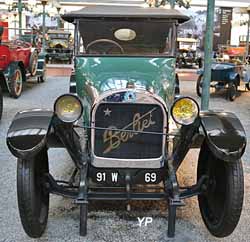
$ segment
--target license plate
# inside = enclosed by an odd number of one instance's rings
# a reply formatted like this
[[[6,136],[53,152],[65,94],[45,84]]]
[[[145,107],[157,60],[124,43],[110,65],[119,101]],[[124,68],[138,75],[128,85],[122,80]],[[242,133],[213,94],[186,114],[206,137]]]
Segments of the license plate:
[[[95,169],[90,172],[90,174],[92,181],[98,184],[119,185],[125,185],[126,183],[126,176],[130,176],[130,183],[133,184],[156,184],[160,183],[163,179],[164,178],[163,174],[163,170],[159,169],[151,170],[140,170],[134,169],[129,170],[123,169],[125,170],[118,169],[120,170],[110,169]]]

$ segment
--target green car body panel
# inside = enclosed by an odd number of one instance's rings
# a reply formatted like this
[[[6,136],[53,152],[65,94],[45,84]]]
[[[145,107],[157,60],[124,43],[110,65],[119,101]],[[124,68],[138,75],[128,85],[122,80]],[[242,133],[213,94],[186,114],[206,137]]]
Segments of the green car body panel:
[[[89,91],[90,88],[100,95],[104,92],[112,90],[117,90],[126,88],[128,82],[134,84],[136,88],[145,90],[149,88],[153,88],[156,94],[162,97],[166,102],[167,106],[171,106],[173,102],[175,83],[175,58],[171,57],[117,57],[113,56],[105,57],[90,57],[76,56],[76,82],[78,95],[83,99],[84,109],[84,122],[88,124],[89,122],[89,114],[94,101]]]

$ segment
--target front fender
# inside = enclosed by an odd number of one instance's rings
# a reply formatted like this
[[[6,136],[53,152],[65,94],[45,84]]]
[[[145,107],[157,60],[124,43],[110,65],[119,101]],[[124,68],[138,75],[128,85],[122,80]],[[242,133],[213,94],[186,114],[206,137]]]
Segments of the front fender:
[[[212,153],[218,158],[222,160],[232,162],[240,159],[244,152],[246,147],[246,136],[245,131],[240,121],[233,113],[223,112],[215,112],[209,111],[207,112],[201,112],[200,116],[201,118],[201,125],[205,134],[205,138],[208,145]]]
[[[10,150],[13,155],[19,158],[27,158],[33,156],[43,149],[46,145],[46,139],[50,126],[53,115],[53,112],[48,110],[41,110],[36,109],[24,111],[17,113],[12,122],[8,131],[7,136],[7,144]]]

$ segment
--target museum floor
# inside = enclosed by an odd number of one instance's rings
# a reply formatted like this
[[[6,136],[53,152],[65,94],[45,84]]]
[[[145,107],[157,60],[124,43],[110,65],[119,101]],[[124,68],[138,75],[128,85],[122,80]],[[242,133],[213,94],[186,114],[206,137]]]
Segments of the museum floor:
[[[49,241],[57,242],[70,241],[104,241],[108,242],[121,241],[127,242],[132,241],[143,241],[147,242],[156,241],[172,241],[166,237],[167,226],[166,211],[164,211],[164,205],[156,203],[144,204],[140,202],[140,206],[132,206],[132,212],[128,214],[119,209],[126,208],[120,202],[108,204],[106,209],[97,211],[98,205],[93,206],[92,210],[89,214],[88,225],[88,234],[86,238],[79,237],[79,210],[77,206],[72,203],[72,200],[51,195],[49,221],[47,230],[43,236],[38,241],[42,242]],[[0,124],[0,159],[1,163],[0,176],[0,183],[2,184],[0,190],[0,242],[33,241],[27,237],[22,228],[18,214],[16,192],[16,161],[9,152],[5,143],[6,133],[11,120],[17,111],[34,107],[39,108],[52,108],[55,97],[68,91],[69,78],[61,77],[48,78],[45,83],[37,84],[28,83],[19,99],[12,99],[6,93],[4,97],[4,110],[2,120]],[[178,210],[178,215],[176,229],[176,237],[174,241],[218,241],[211,236],[205,227],[201,219],[196,198],[186,201],[186,206]],[[248,140],[250,137],[250,109],[249,104],[250,96],[250,92],[246,92],[242,85],[240,95],[233,103],[225,99],[225,93],[220,93],[211,95],[210,104],[210,109],[217,109],[234,112],[241,120],[246,130]],[[249,195],[250,189],[250,145],[248,144],[243,160],[249,163],[244,162],[245,174],[245,197],[244,206],[240,222],[233,234],[231,236],[219,241],[250,241],[249,227],[250,215],[250,199]],[[64,150],[59,149],[49,153],[51,164],[52,173],[66,176],[71,168],[70,159]],[[179,174],[180,180],[182,184],[190,184],[195,178],[195,170],[197,155],[197,150],[192,150],[186,159]],[[185,95],[189,95],[199,100],[195,93],[195,81],[197,77],[195,70],[187,71],[181,70],[180,76],[181,82],[181,93]],[[145,227],[139,227],[137,217],[146,217],[153,216],[153,223]],[[182,173],[188,174],[185,179],[181,178]],[[110,211],[109,207],[114,208],[119,207],[113,211]]]

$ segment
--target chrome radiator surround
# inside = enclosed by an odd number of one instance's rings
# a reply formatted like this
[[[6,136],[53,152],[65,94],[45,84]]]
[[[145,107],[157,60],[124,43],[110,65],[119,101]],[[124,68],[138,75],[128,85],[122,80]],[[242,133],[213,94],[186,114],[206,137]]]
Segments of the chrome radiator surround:
[[[91,133],[91,143],[92,165],[96,167],[100,167],[107,168],[111,167],[116,168],[159,168],[163,167],[163,159],[166,152],[166,135],[162,135],[162,151],[160,156],[155,158],[132,159],[122,158],[124,159],[118,158],[113,158],[97,156],[94,151],[95,151],[95,132],[96,122],[95,118],[98,107],[102,104],[112,103],[106,101],[108,96],[123,92],[130,91],[132,89],[124,89],[118,91],[108,92],[104,95],[100,96],[93,106],[92,113],[91,118],[92,116],[91,128],[92,126]],[[159,106],[162,112],[163,120],[163,126],[162,128],[165,134],[168,132],[167,114],[167,109],[162,99],[156,95],[148,92],[144,90],[132,90],[136,93],[137,99],[132,103],[136,104],[149,105],[155,105]],[[117,102],[120,104],[127,104],[132,102]]]

